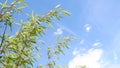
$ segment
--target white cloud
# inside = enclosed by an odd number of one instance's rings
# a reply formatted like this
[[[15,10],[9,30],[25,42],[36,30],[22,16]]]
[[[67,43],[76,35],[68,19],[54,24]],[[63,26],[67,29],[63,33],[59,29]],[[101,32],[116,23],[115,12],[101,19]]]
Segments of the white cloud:
[[[58,28],[56,32],[54,32],[55,35],[59,35],[63,34],[63,32],[61,28]]]
[[[79,52],[76,48],[72,53],[74,55],[80,54],[79,53]]]
[[[120,63],[118,64],[111,63],[113,64],[109,64],[109,65],[105,67],[108,68],[120,68]]]
[[[98,41],[94,43],[93,42],[93,46],[102,46],[102,43]]]
[[[91,28],[90,24],[85,24],[85,26],[84,26],[87,32],[90,32]]]
[[[69,63],[69,68],[75,68],[79,66],[83,66],[86,65],[87,67],[88,68],[102,68],[102,64],[101,60],[102,62],[101,57],[103,53],[103,50],[101,49],[92,49],[88,50],[89,51],[85,54],[80,54],[79,52],[75,51],[73,52],[75,56]]]
[[[80,36],[75,33],[69,28],[65,26],[64,25],[63,23],[59,22],[54,24],[57,24],[55,25],[61,28],[65,31],[69,33],[70,34],[74,35],[74,36],[78,37]]]

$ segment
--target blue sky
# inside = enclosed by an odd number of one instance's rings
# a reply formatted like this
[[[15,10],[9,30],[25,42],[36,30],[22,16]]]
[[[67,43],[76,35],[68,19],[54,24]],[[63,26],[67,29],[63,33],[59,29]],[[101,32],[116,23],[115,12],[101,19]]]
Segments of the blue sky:
[[[49,10],[54,9],[55,6],[59,4],[61,4],[61,8],[63,8],[70,12],[72,14],[69,17],[65,16],[59,21],[54,20],[53,22],[56,23],[54,28],[50,28],[52,29],[46,31],[46,34],[47,36],[43,38],[47,43],[49,45],[55,41],[55,37],[54,37],[56,34],[65,36],[68,35],[75,36],[76,38],[70,45],[71,48],[67,51],[65,56],[61,56],[61,61],[60,59],[59,64],[64,64],[69,65],[69,68],[75,68],[75,66],[83,65],[87,65],[88,68],[119,68],[120,66],[120,43],[120,4],[120,0],[26,0],[28,3],[28,7],[25,9],[23,9],[25,12],[30,13],[34,10],[35,14],[47,13]],[[47,60],[43,57],[44,59],[42,60],[44,64]],[[20,18],[22,18],[21,16]]]
[[[56,34],[61,35],[71,35],[76,37],[77,38],[75,41],[71,42],[70,46],[71,48],[67,51],[65,56],[61,56],[61,60],[58,62],[61,64],[67,64],[71,67],[69,68],[74,68],[75,64],[76,66],[83,65],[87,65],[88,68],[119,68],[120,66],[120,59],[119,61],[120,53],[119,55],[120,49],[120,30],[119,32],[120,26],[120,8],[119,0],[48,0],[34,0],[28,1],[28,5],[29,5],[25,11],[30,12],[32,11],[30,10],[34,10],[36,14],[42,13],[46,13],[50,10],[54,8],[56,5],[61,4],[61,8],[63,8],[67,10],[71,13],[71,16],[69,17],[64,16],[62,20],[60,21],[54,21],[52,22],[56,23],[54,28],[51,28],[51,30],[46,31],[46,35],[48,36],[43,39],[49,44],[55,41],[54,38],[54,37]],[[52,38],[53,40],[53,41],[51,40]]]

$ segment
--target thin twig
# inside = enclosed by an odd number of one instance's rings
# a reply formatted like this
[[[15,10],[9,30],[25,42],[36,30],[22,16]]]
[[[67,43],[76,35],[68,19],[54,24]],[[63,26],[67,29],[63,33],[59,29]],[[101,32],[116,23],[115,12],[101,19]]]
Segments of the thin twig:
[[[0,52],[0,55],[2,53],[5,47],[4,47],[1,49],[2,46],[4,42],[6,31],[7,27],[7,23],[5,23],[5,27],[4,31],[2,35],[2,40],[0,46],[0,50],[1,48]],[[4,14],[5,14],[10,11],[11,11],[13,6],[19,1],[17,0],[12,4],[11,5],[3,14],[2,18],[3,20]]]
[[[5,28],[3,33],[2,36],[3,34],[2,39],[0,46],[0,48],[1,48],[4,42],[6,32],[7,26],[7,24],[5,24]]]
[[[2,14],[5,14],[10,11],[11,11],[13,6],[16,4],[17,4],[18,0],[16,0],[13,4],[12,3],[10,7],[8,7],[8,9]]]

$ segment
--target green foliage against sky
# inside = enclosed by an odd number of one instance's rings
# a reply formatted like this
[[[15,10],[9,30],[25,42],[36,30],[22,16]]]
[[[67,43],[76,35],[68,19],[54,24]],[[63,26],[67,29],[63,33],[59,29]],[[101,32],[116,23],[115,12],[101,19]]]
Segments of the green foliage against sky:
[[[36,57],[34,55],[36,55],[42,52],[39,52],[39,49],[41,46],[38,46],[37,43],[38,42],[37,40],[39,37],[42,37],[43,35],[45,35],[45,30],[46,30],[47,26],[52,26],[53,23],[52,23],[52,20],[53,18],[56,18],[57,20],[60,20],[61,19],[61,16],[62,14],[68,15],[69,16],[69,13],[67,11],[63,9],[60,9],[60,5],[56,6],[54,10],[51,10],[47,14],[43,14],[43,15],[34,15],[34,12],[31,13],[31,14],[28,14],[26,16],[30,18],[27,21],[25,21],[21,19],[21,22],[18,23],[21,24],[20,27],[17,32],[14,33],[14,35],[9,34],[7,31],[12,31],[13,29],[12,28],[17,28],[12,25],[15,25],[14,21],[15,22],[15,20],[16,18],[14,17],[14,14],[24,14],[25,12],[22,12],[22,10],[21,10],[22,8],[26,8],[27,4],[24,0],[13,0],[12,2],[9,2],[9,0],[5,0],[6,1],[0,2],[0,6],[1,8],[0,8],[0,24],[2,26],[2,28],[0,28],[1,29],[1,32],[0,32],[0,68],[32,68],[33,66],[36,68],[36,67],[39,67],[39,68],[53,68],[57,66],[56,61],[57,58],[56,58],[56,55],[58,58],[59,54],[64,54],[64,50],[65,48],[69,48],[69,46],[68,45],[71,40],[74,38],[68,36],[67,37],[64,37],[62,38],[60,37],[59,36],[57,37],[56,41],[58,41],[58,43],[55,45],[55,48],[53,48],[49,46],[46,47],[46,50],[47,50],[47,54],[46,54],[48,57],[47,59],[48,59],[48,61],[45,66],[39,66],[38,64],[37,66],[34,66],[34,63],[38,61],[36,61]],[[52,58],[56,58],[56,59],[52,59]],[[38,51],[38,52],[35,52],[35,51]],[[45,25],[43,25],[45,23]],[[39,57],[40,55],[38,55]],[[41,59],[43,59],[40,57]],[[7,4],[10,3],[10,4]],[[43,42],[40,42],[43,43]]]

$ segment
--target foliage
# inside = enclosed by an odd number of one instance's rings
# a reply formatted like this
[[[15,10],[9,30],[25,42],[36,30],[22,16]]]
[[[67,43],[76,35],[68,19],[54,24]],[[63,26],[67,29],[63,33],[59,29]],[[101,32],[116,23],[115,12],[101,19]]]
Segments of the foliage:
[[[19,21],[19,25],[20,23],[21,25],[19,30],[13,35],[11,35],[8,33],[7,32],[10,28],[11,32],[13,30],[11,29],[15,27],[13,26],[16,18],[15,19],[14,14],[16,14],[23,13],[21,9],[26,7],[27,6],[27,2],[26,4],[25,0],[15,0],[9,4],[8,0],[3,1],[5,2],[0,2],[0,8],[1,6],[0,13],[0,26],[2,26],[0,36],[0,67],[3,68],[31,68],[33,67],[35,62],[36,62],[36,57],[34,57],[35,52],[36,50],[39,51],[39,47],[43,47],[37,45],[38,40],[37,42],[38,37],[43,37],[41,36],[45,35],[45,31],[47,27],[45,26],[50,26],[54,23],[52,23],[52,19],[55,18],[58,20],[62,19],[61,18],[61,14],[64,14],[69,16],[69,12],[65,11],[67,10],[61,9],[59,7],[59,5],[55,7],[55,9],[54,10],[50,10],[47,14],[41,15],[34,15],[34,12],[32,12],[31,16],[29,13],[28,17],[29,17],[28,21],[21,20],[21,23]],[[66,37],[62,38],[58,36],[57,38],[58,42],[55,46],[55,48],[53,48],[49,46],[47,46],[47,50],[48,62],[45,66],[36,66],[39,68],[54,68],[58,66],[59,67],[56,63],[57,60],[56,56],[58,57],[60,54],[64,54],[64,50],[65,48],[69,48],[69,42],[74,38],[72,37]],[[42,25],[45,23],[46,23],[46,25]],[[22,24],[22,23],[26,23],[24,24]],[[56,59],[52,59],[55,58],[56,58]]]

